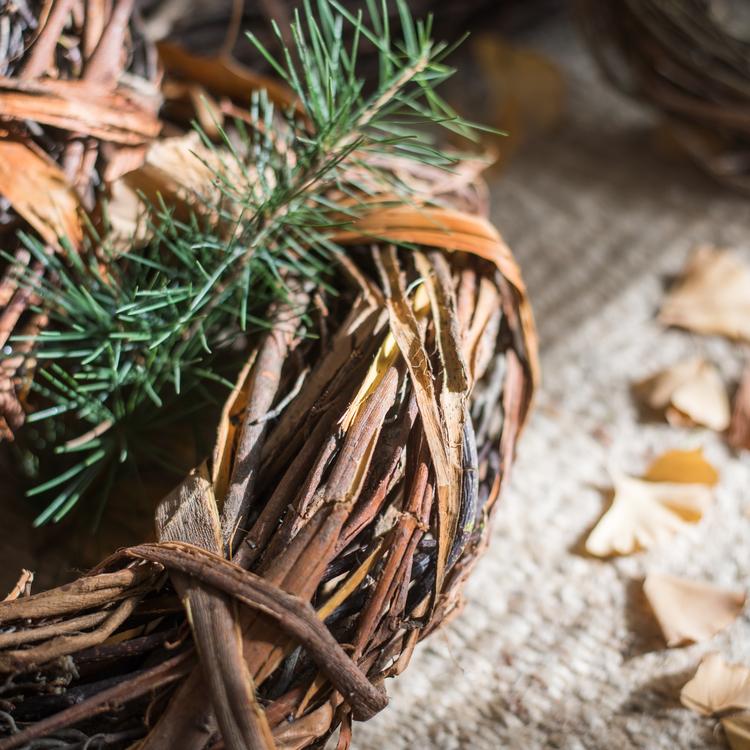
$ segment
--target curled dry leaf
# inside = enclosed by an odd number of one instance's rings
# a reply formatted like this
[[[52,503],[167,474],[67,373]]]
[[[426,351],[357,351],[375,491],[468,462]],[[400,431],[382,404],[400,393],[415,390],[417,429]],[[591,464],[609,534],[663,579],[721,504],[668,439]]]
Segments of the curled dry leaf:
[[[262,75],[232,59],[221,57],[207,57],[194,55],[178,45],[164,41],[158,44],[158,48],[160,60],[169,74],[179,79],[188,81],[193,85],[199,85],[214,96],[231,98],[246,106],[249,101],[251,92],[255,90],[262,90],[266,92],[270,100],[282,108],[293,106],[300,112],[302,111],[290,89],[276,80]]]
[[[666,542],[675,534],[700,520],[712,501],[713,495],[711,487],[716,481],[716,471],[703,459],[701,451],[673,451],[657,459],[641,479],[619,474],[614,477],[614,496],[611,505],[588,536],[585,547],[588,553],[602,557],[628,554]]]
[[[714,365],[700,358],[695,358],[672,366],[634,385],[635,395],[651,410],[664,415],[670,424],[679,425],[704,425],[716,431],[723,431],[729,426],[730,416],[729,400],[720,374]]]
[[[722,719],[721,723],[727,737],[731,750],[750,750],[750,714],[746,713],[740,714]]]
[[[707,640],[734,621],[743,609],[746,598],[744,592],[728,590],[706,582],[695,581],[659,573],[650,573],[644,582],[644,591],[661,629],[668,646],[674,646]]]
[[[141,243],[148,239],[153,229],[149,226],[147,201],[153,205],[157,205],[158,197],[162,196],[174,211],[176,217],[186,219],[190,210],[205,210],[211,203],[210,191],[213,187],[218,171],[234,175],[231,170],[232,164],[230,159],[222,161],[222,149],[208,149],[195,131],[182,136],[160,139],[150,146],[144,162],[140,167],[126,174],[110,186],[110,196],[106,206],[112,233],[110,237],[116,247],[130,247],[134,242]],[[244,179],[237,169],[235,185],[239,187]]]
[[[727,663],[719,653],[710,653],[703,658],[694,676],[682,689],[680,698],[683,705],[703,715],[713,715],[732,710],[750,710],[750,669],[743,665]]]
[[[745,371],[741,382],[734,399],[731,419],[727,436],[728,443],[736,450],[750,449],[750,365]]]
[[[695,251],[678,281],[666,296],[659,314],[659,320],[666,325],[673,325],[704,334],[716,334],[750,342],[750,267],[732,252],[704,245]]]

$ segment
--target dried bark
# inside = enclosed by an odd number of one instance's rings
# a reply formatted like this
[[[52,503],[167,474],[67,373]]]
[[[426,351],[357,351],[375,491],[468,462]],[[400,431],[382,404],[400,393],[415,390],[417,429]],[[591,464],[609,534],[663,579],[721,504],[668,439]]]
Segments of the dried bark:
[[[366,719],[386,705],[383,680],[404,670],[418,641],[460,610],[460,586],[487,542],[493,508],[511,464],[516,439],[528,411],[536,371],[535,339],[520,277],[497,233],[480,217],[440,209],[442,250],[395,250],[388,234],[427,246],[438,240],[427,209],[363,218],[359,245],[355,228],[342,238],[351,245],[340,275],[340,295],[325,300],[328,334],[324,341],[295,338],[286,327],[260,338],[225,408],[211,465],[196,471],[162,502],[157,517],[160,542],[125,549],[68,587],[0,603],[0,671],[39,674],[32,698],[6,690],[7,706],[25,710],[22,732],[0,741],[0,750],[16,747],[71,726],[91,732],[105,714],[116,732],[136,731],[144,738],[140,748],[301,747],[314,744],[341,726],[340,747],[348,746],[352,719]],[[48,692],[61,663],[50,656],[61,653],[83,672],[69,671],[64,693],[85,695],[82,702],[61,707]],[[360,243],[373,232],[385,238],[374,250]],[[146,703],[144,674],[157,686]],[[237,468],[251,458],[252,482]],[[163,604],[177,594],[184,613]],[[108,707],[113,699],[125,707],[118,714]]]

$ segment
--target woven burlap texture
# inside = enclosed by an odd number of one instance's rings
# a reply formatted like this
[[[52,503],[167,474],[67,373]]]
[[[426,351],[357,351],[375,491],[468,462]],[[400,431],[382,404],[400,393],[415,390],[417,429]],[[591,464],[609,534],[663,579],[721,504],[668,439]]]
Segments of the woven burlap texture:
[[[544,383],[513,472],[513,484],[497,513],[492,545],[467,585],[465,610],[451,625],[421,646],[407,672],[388,686],[392,704],[369,724],[355,726],[355,750],[547,748],[648,749],[726,747],[715,721],[699,717],[679,705],[679,692],[707,650],[750,664],[750,615],[746,614],[710,643],[667,650],[642,595],[642,577],[651,569],[743,588],[750,568],[750,456],[734,457],[716,434],[639,422],[627,386],[634,380],[698,352],[715,362],[729,382],[736,380],[748,350],[724,341],[661,328],[654,319],[668,278],[679,272],[694,246],[706,242],[733,247],[750,259],[750,206],[746,198],[729,193],[687,165],[660,154],[654,145],[652,117],[602,84],[570,24],[563,20],[536,31],[527,41],[562,66],[568,81],[566,116],[559,130],[519,154],[493,184],[494,218],[519,258],[534,303],[542,341]],[[715,504],[702,523],[664,548],[613,561],[588,559],[577,550],[604,507],[609,465],[637,474],[662,450],[701,446],[722,473]]]

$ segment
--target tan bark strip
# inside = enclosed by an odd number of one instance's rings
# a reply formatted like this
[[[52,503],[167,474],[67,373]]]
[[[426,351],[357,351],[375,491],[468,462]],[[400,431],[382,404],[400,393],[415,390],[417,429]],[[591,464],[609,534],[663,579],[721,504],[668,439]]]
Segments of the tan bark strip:
[[[72,8],[76,0],[56,0],[44,26],[37,36],[30,54],[19,73],[19,78],[27,80],[43,75],[51,65],[55,49]]]
[[[77,196],[72,189],[60,167],[47,156],[38,153],[25,143],[6,138],[0,140],[0,193],[10,202],[21,217],[38,232],[44,241],[56,249],[61,250],[60,238],[66,238],[75,249],[79,247],[84,236],[79,216],[80,203]],[[30,290],[22,287],[15,295],[24,294],[28,297]],[[11,266],[10,272],[18,276],[18,269]],[[2,101],[0,93],[0,116],[2,113]]]
[[[444,536],[451,541],[442,562],[438,559],[438,579],[444,571],[442,567],[446,563],[457,532],[457,525],[461,507],[463,435],[466,407],[469,396],[469,383],[466,364],[462,354],[462,342],[457,319],[455,294],[449,266],[444,254],[436,251],[427,254],[417,251],[414,255],[416,268],[422,276],[430,300],[441,366],[441,385],[439,395],[439,402],[446,442],[445,446],[448,467],[451,474],[448,493],[438,493],[438,527],[439,537],[443,536],[442,526],[446,527]]]
[[[83,76],[84,80],[94,83],[112,86],[116,84],[118,77],[124,39],[127,32],[133,6],[135,0],[118,0],[105,26],[93,53],[85,65]]]
[[[391,329],[403,357],[407,363],[435,473],[438,498],[438,548],[435,593],[439,592],[442,586],[448,554],[452,543],[459,506],[460,481],[456,471],[461,469],[452,462],[451,438],[434,385],[435,379],[419,326],[410,301],[406,298],[405,280],[399,265],[395,247],[390,246],[384,250],[376,249],[375,256],[386,292],[388,308],[391,320]]]
[[[385,417],[395,400],[399,377],[396,367],[390,367],[378,387],[366,400],[350,426],[325,488],[322,506],[285,549],[286,555],[272,555],[270,547],[266,559],[272,561],[266,571],[285,591],[293,592],[306,601],[312,597],[329,562],[334,557],[341,530],[361,490]],[[252,638],[248,638],[246,630],[246,656],[259,684],[274,671],[283,657],[286,643],[277,633],[270,632],[262,621],[257,624],[261,631],[252,630]]]
[[[223,502],[229,483],[235,441],[238,428],[237,423],[247,404],[247,395],[248,379],[257,354],[257,350],[253,350],[238,376],[234,387],[224,404],[219,421],[211,463],[211,480],[214,490],[215,497],[219,503]]]
[[[227,748],[231,750],[244,750],[249,747],[261,750],[273,750],[274,744],[269,725],[255,695],[255,688],[243,658],[241,634],[236,623],[237,615],[234,604],[229,596],[204,586],[190,577],[173,573],[173,582],[184,604],[217,720]],[[219,556],[222,550],[221,529],[212,488],[204,466],[197,473],[187,477],[180,487],[165,498],[157,509],[157,526],[160,540],[186,542],[197,545]]]
[[[385,694],[373,686],[356,667],[320,620],[309,603],[270,584],[264,579],[241,569],[224,559],[195,547],[181,543],[140,544],[124,551],[125,555],[153,561],[191,576],[226,593],[250,607],[278,622],[283,630],[307,649],[319,667],[342,693],[353,708],[358,718],[365,720],[384,708],[387,703]]]
[[[16,583],[13,588],[3,600],[4,601],[12,601],[17,599],[24,594],[28,596],[34,579],[34,573],[27,569],[23,569]]]
[[[136,145],[149,142],[159,134],[161,125],[156,117],[139,106],[121,90],[115,91],[80,80],[58,80],[48,79],[23,82],[18,80],[2,77],[0,81],[0,117],[10,120],[31,120],[79,134],[89,135],[103,140],[126,145]]]
[[[189,650],[125,680],[116,686],[103,690],[96,695],[40,721],[12,736],[5,739],[0,739],[0,750],[14,750],[27,744],[35,739],[47,737],[52,733],[111,710],[113,706],[122,705],[152,691],[183,678],[192,668],[194,654]]]
[[[221,516],[221,526],[223,543],[231,548],[234,535],[238,527],[243,525],[252,501],[253,492],[260,462],[264,438],[268,429],[268,422],[262,419],[271,408],[277,396],[283,367],[296,336],[301,314],[307,299],[306,295],[296,294],[289,304],[280,305],[277,311],[270,316],[278,321],[265,337],[259,350],[249,377],[247,402],[243,423],[236,446],[233,468]]]
[[[83,55],[85,60],[89,59],[93,53],[98,43],[105,25],[105,12],[106,0],[85,0],[85,12],[83,34]]]

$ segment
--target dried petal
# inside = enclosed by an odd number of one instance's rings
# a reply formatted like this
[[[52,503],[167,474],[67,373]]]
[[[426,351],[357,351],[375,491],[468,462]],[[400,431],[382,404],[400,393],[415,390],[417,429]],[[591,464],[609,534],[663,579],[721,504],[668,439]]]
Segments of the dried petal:
[[[615,554],[628,554],[666,542],[675,534],[685,529],[688,525],[699,521],[712,502],[713,495],[711,487],[717,480],[716,472],[702,457],[699,451],[675,451],[665,454],[654,462],[642,479],[621,475],[614,477],[614,497],[610,507],[591,532],[586,542],[586,550],[591,554],[603,557]]]
[[[678,326],[698,333],[723,335],[735,339],[750,341],[750,267],[733,253],[708,246],[697,249],[688,263],[680,279],[666,297],[658,318],[663,324]]]
[[[704,360],[697,358],[671,366],[635,385],[636,393],[651,410],[664,414],[669,422],[674,424],[703,425],[717,431],[724,431],[729,425],[730,414],[728,397],[720,375],[715,366]]]
[[[644,591],[663,633],[668,646],[674,646],[707,640],[734,621],[743,609],[746,598],[744,592],[727,590],[706,582],[693,581],[665,574],[650,573],[644,583]]]
[[[750,710],[750,669],[743,665],[726,663],[719,653],[711,653],[704,657],[693,678],[681,689],[681,702],[687,707],[704,715],[711,715],[730,710]]]
[[[719,476],[715,468],[704,458],[702,447],[687,451],[681,450],[674,450],[668,451],[656,458],[650,465],[642,478],[650,482],[667,482],[689,484],[702,484],[712,486],[718,484]]]

